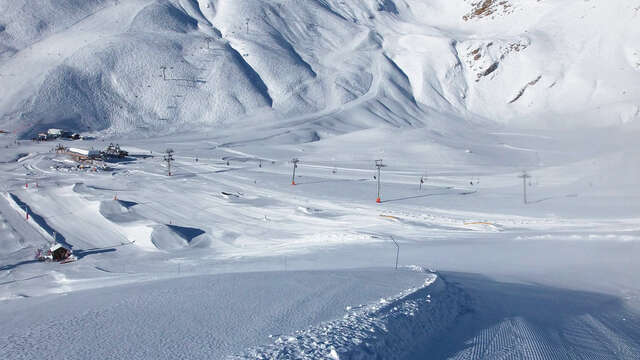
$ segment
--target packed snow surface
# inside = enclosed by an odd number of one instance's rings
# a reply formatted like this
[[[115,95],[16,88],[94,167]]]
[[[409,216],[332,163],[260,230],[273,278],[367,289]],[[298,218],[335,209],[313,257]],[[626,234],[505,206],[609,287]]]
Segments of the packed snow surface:
[[[637,167],[625,161],[638,156],[625,145],[632,134],[611,131],[611,136],[591,141],[596,147],[580,145],[589,131],[573,134],[492,130],[483,138],[472,141],[453,136],[437,155],[448,161],[420,163],[424,144],[416,140],[429,130],[397,130],[391,143],[368,155],[366,150],[382,134],[369,130],[308,144],[269,145],[237,137],[239,145],[228,145],[194,135],[127,141],[130,158],[110,164],[110,170],[78,169],[68,156],[49,151],[53,143],[34,143],[4,136],[0,230],[5,251],[0,258],[1,344],[12,358],[60,358],[54,349],[64,349],[64,358],[86,358],[88,353],[133,358],[222,358],[360,358],[375,354],[385,358],[413,359],[436,353],[435,358],[493,358],[500,356],[570,359],[574,356],[634,359],[640,350],[637,314],[640,305],[638,204]],[[54,241],[72,248],[79,261],[65,265],[33,261],[34,250]],[[382,173],[382,203],[377,204],[372,156],[383,154],[387,166]],[[512,161],[530,165],[527,205],[523,204],[522,181]],[[169,143],[176,151],[172,177],[168,177],[161,150]],[[290,185],[292,156],[300,157],[295,186]],[[86,149],[106,146],[100,138],[80,142]],[[400,270],[393,271],[396,251],[393,240],[398,241]],[[435,282],[429,267],[463,273],[441,272]]]
[[[0,351],[5,359],[173,358],[482,359],[640,359],[640,190],[640,127],[640,1],[412,0],[102,0],[0,1]],[[113,141],[130,155],[89,164],[55,149],[58,144],[87,152],[103,150]],[[38,262],[33,254],[54,241],[72,250],[78,261],[66,264]],[[51,127],[83,133],[84,139],[41,142],[27,140]],[[165,150],[174,149],[169,177]],[[379,179],[374,163],[381,159],[384,165]],[[378,179],[381,185],[381,203],[376,203]],[[299,159],[293,180],[293,158]]]
[[[370,303],[411,288],[421,288],[434,275],[390,270],[309,271],[273,272],[188,276],[170,280],[153,280],[137,284],[75,292],[66,296],[47,296],[5,303],[2,308],[3,329],[0,339],[6,359],[37,358],[58,358],[62,353],[66,359],[109,358],[150,359],[172,359],[184,357],[194,359],[218,359],[231,354],[241,352],[246,347],[260,344],[315,323],[342,317],[350,306]]]

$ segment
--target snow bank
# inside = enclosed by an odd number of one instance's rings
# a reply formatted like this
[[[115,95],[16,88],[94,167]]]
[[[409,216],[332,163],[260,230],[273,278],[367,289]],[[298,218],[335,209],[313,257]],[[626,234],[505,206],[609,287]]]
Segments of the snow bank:
[[[208,247],[212,241],[210,236],[200,229],[173,225],[158,225],[153,227],[153,231],[151,234],[151,241],[158,249],[169,250],[191,247]]]
[[[380,299],[377,303],[357,308],[347,307],[348,312],[342,319],[326,322],[291,335],[279,336],[272,345],[250,349],[241,355],[230,357],[232,359],[320,359],[360,359],[369,358],[392,359],[402,359],[413,351],[420,344],[437,335],[450,326],[458,316],[465,312],[468,301],[462,291],[434,274],[427,274],[424,284],[420,287],[406,290],[395,296]]]

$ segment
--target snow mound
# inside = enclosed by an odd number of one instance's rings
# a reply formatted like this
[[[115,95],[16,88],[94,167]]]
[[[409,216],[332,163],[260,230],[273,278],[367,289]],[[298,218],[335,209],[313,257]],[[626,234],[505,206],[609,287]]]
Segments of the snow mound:
[[[97,195],[101,193],[99,189],[95,189],[95,187],[89,186],[84,183],[75,183],[72,188],[72,191],[76,193],[88,195]]]
[[[274,359],[278,358],[313,359],[357,359],[368,358],[401,359],[409,355],[415,347],[429,338],[437,335],[450,326],[458,316],[465,312],[469,301],[462,291],[434,274],[428,274],[423,286],[406,290],[395,296],[380,299],[377,303],[358,308],[347,307],[348,312],[342,319],[326,322],[288,336],[279,336],[273,344],[247,350],[244,354],[230,357],[232,359]]]
[[[135,213],[131,208],[137,203],[133,202],[119,200],[100,201],[99,213],[107,219],[113,222],[119,223],[123,223],[137,221],[143,219]]]
[[[340,216],[336,212],[324,209],[309,207],[298,206],[296,209],[296,212],[303,215],[308,216],[323,218],[327,218],[336,217]]]
[[[129,240],[136,240],[136,244],[144,248],[166,250],[174,250],[191,247],[206,247],[210,245],[211,241],[211,237],[202,230],[197,228],[180,226],[169,224],[170,225],[159,224],[138,214],[135,210],[137,203],[130,201],[118,200],[100,201],[99,213],[105,218],[115,224],[119,225],[125,233],[136,237]]]
[[[205,247],[209,245],[211,241],[210,236],[206,234],[203,230],[196,228],[185,227],[173,225],[155,225],[151,237],[151,241],[158,249],[167,250],[173,250],[190,247]]]

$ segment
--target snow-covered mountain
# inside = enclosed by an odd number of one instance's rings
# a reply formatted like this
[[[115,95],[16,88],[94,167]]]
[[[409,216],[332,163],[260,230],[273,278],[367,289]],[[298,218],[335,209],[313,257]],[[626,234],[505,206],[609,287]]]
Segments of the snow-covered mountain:
[[[0,0],[0,347],[4,359],[94,359],[360,359],[640,359],[640,146],[640,0]],[[83,140],[24,141],[51,126],[84,132]]]
[[[0,127],[28,136],[48,127],[147,135],[180,131],[202,131],[267,126],[287,128],[289,141],[304,142],[355,130],[383,126],[422,126],[494,122],[534,128],[614,125],[635,122],[640,116],[640,0],[273,0],[0,0]]]

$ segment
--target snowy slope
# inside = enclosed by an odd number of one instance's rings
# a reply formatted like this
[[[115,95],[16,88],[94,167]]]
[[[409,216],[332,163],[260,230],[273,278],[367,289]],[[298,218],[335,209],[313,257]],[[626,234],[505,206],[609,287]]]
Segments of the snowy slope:
[[[384,125],[423,126],[445,119],[466,119],[477,124],[489,121],[535,127],[595,126],[626,123],[638,118],[640,93],[640,10],[634,1],[468,1],[362,0],[358,1],[148,0],[78,2],[69,0],[33,6],[26,1],[1,1],[0,6],[0,78],[2,82],[0,125],[28,136],[50,125],[75,129],[148,134],[269,124],[296,132],[289,142],[312,141],[328,135]]]
[[[424,312],[424,317],[441,315],[436,310],[444,311],[446,297],[461,302],[443,286],[433,292],[430,286],[434,281],[435,275],[406,271],[378,270],[363,270],[274,272],[188,276],[170,280],[156,280],[143,283],[76,292],[68,297],[48,296],[3,304],[0,314],[4,321],[0,327],[0,345],[5,350],[3,359],[39,358],[44,359],[126,358],[131,359],[171,359],[185,357],[192,359],[221,359],[250,347],[270,343],[275,337],[302,329],[308,324],[331,320],[353,312],[349,310],[377,303],[381,298],[390,303],[415,298],[426,300],[428,293],[433,293],[434,302],[443,302],[435,309],[415,309]],[[454,319],[459,308],[451,308],[450,320]]]
[[[5,1],[0,0],[0,263],[0,346],[16,358],[34,358],[51,349],[67,349],[66,358],[87,358],[89,353],[126,358],[327,357],[436,358],[638,358],[640,298],[640,218],[638,118],[640,1],[503,0],[216,0]],[[109,164],[108,170],[80,169],[70,156],[53,151],[58,142],[34,142],[23,139],[52,126],[81,130],[90,137],[59,143],[83,149],[104,149],[111,140],[130,152],[130,157]],[[71,248],[79,260],[68,265],[34,261],[34,252],[54,240]],[[434,284],[424,287],[424,272],[390,271],[398,254],[399,265],[418,264],[445,270]],[[375,159],[383,159],[381,203],[376,203]],[[170,177],[162,155],[169,146],[176,151]],[[293,187],[291,158],[300,158]],[[525,182],[519,177],[525,169],[532,176]]]
[[[261,135],[253,131],[214,138],[187,134],[145,139],[122,139],[132,158],[111,165],[110,171],[80,170],[68,156],[51,151],[53,142],[16,141],[13,135],[0,135],[0,190],[0,244],[6,251],[0,258],[0,347],[11,349],[9,358],[33,358],[49,349],[66,349],[65,358],[86,358],[88,353],[130,358],[215,358],[305,354],[346,358],[372,353],[417,358],[437,352],[437,358],[467,358],[481,354],[547,358],[557,353],[559,359],[593,356],[635,359],[639,352],[637,316],[640,303],[639,262],[640,242],[637,149],[631,147],[635,134],[619,129],[601,137],[599,129],[568,135],[553,131],[493,131],[483,136],[452,126],[441,132],[431,128],[395,130],[395,137],[388,140],[389,129],[367,129],[306,144],[287,145],[250,140]],[[401,298],[387,298],[416,286],[404,271],[376,271],[372,267],[392,269],[396,253],[392,238],[399,242],[399,265],[424,264],[443,269],[483,274],[499,280],[452,277],[459,292],[439,298],[430,287]],[[72,248],[79,260],[71,264],[43,263],[32,259],[36,248],[46,246],[53,237]],[[373,159],[379,155],[389,166],[382,170],[382,203],[376,204]],[[527,205],[522,204],[521,166],[531,166]],[[172,176],[168,177],[161,153],[169,145],[176,150]],[[73,143],[85,149],[105,147],[101,138]],[[301,157],[294,186],[290,186],[292,156]],[[328,278],[294,270],[329,269]],[[443,328],[456,330],[443,340],[439,335]],[[427,180],[420,191],[418,184],[421,175]],[[507,284],[503,279],[533,285]],[[424,140],[439,137],[440,144]]]

